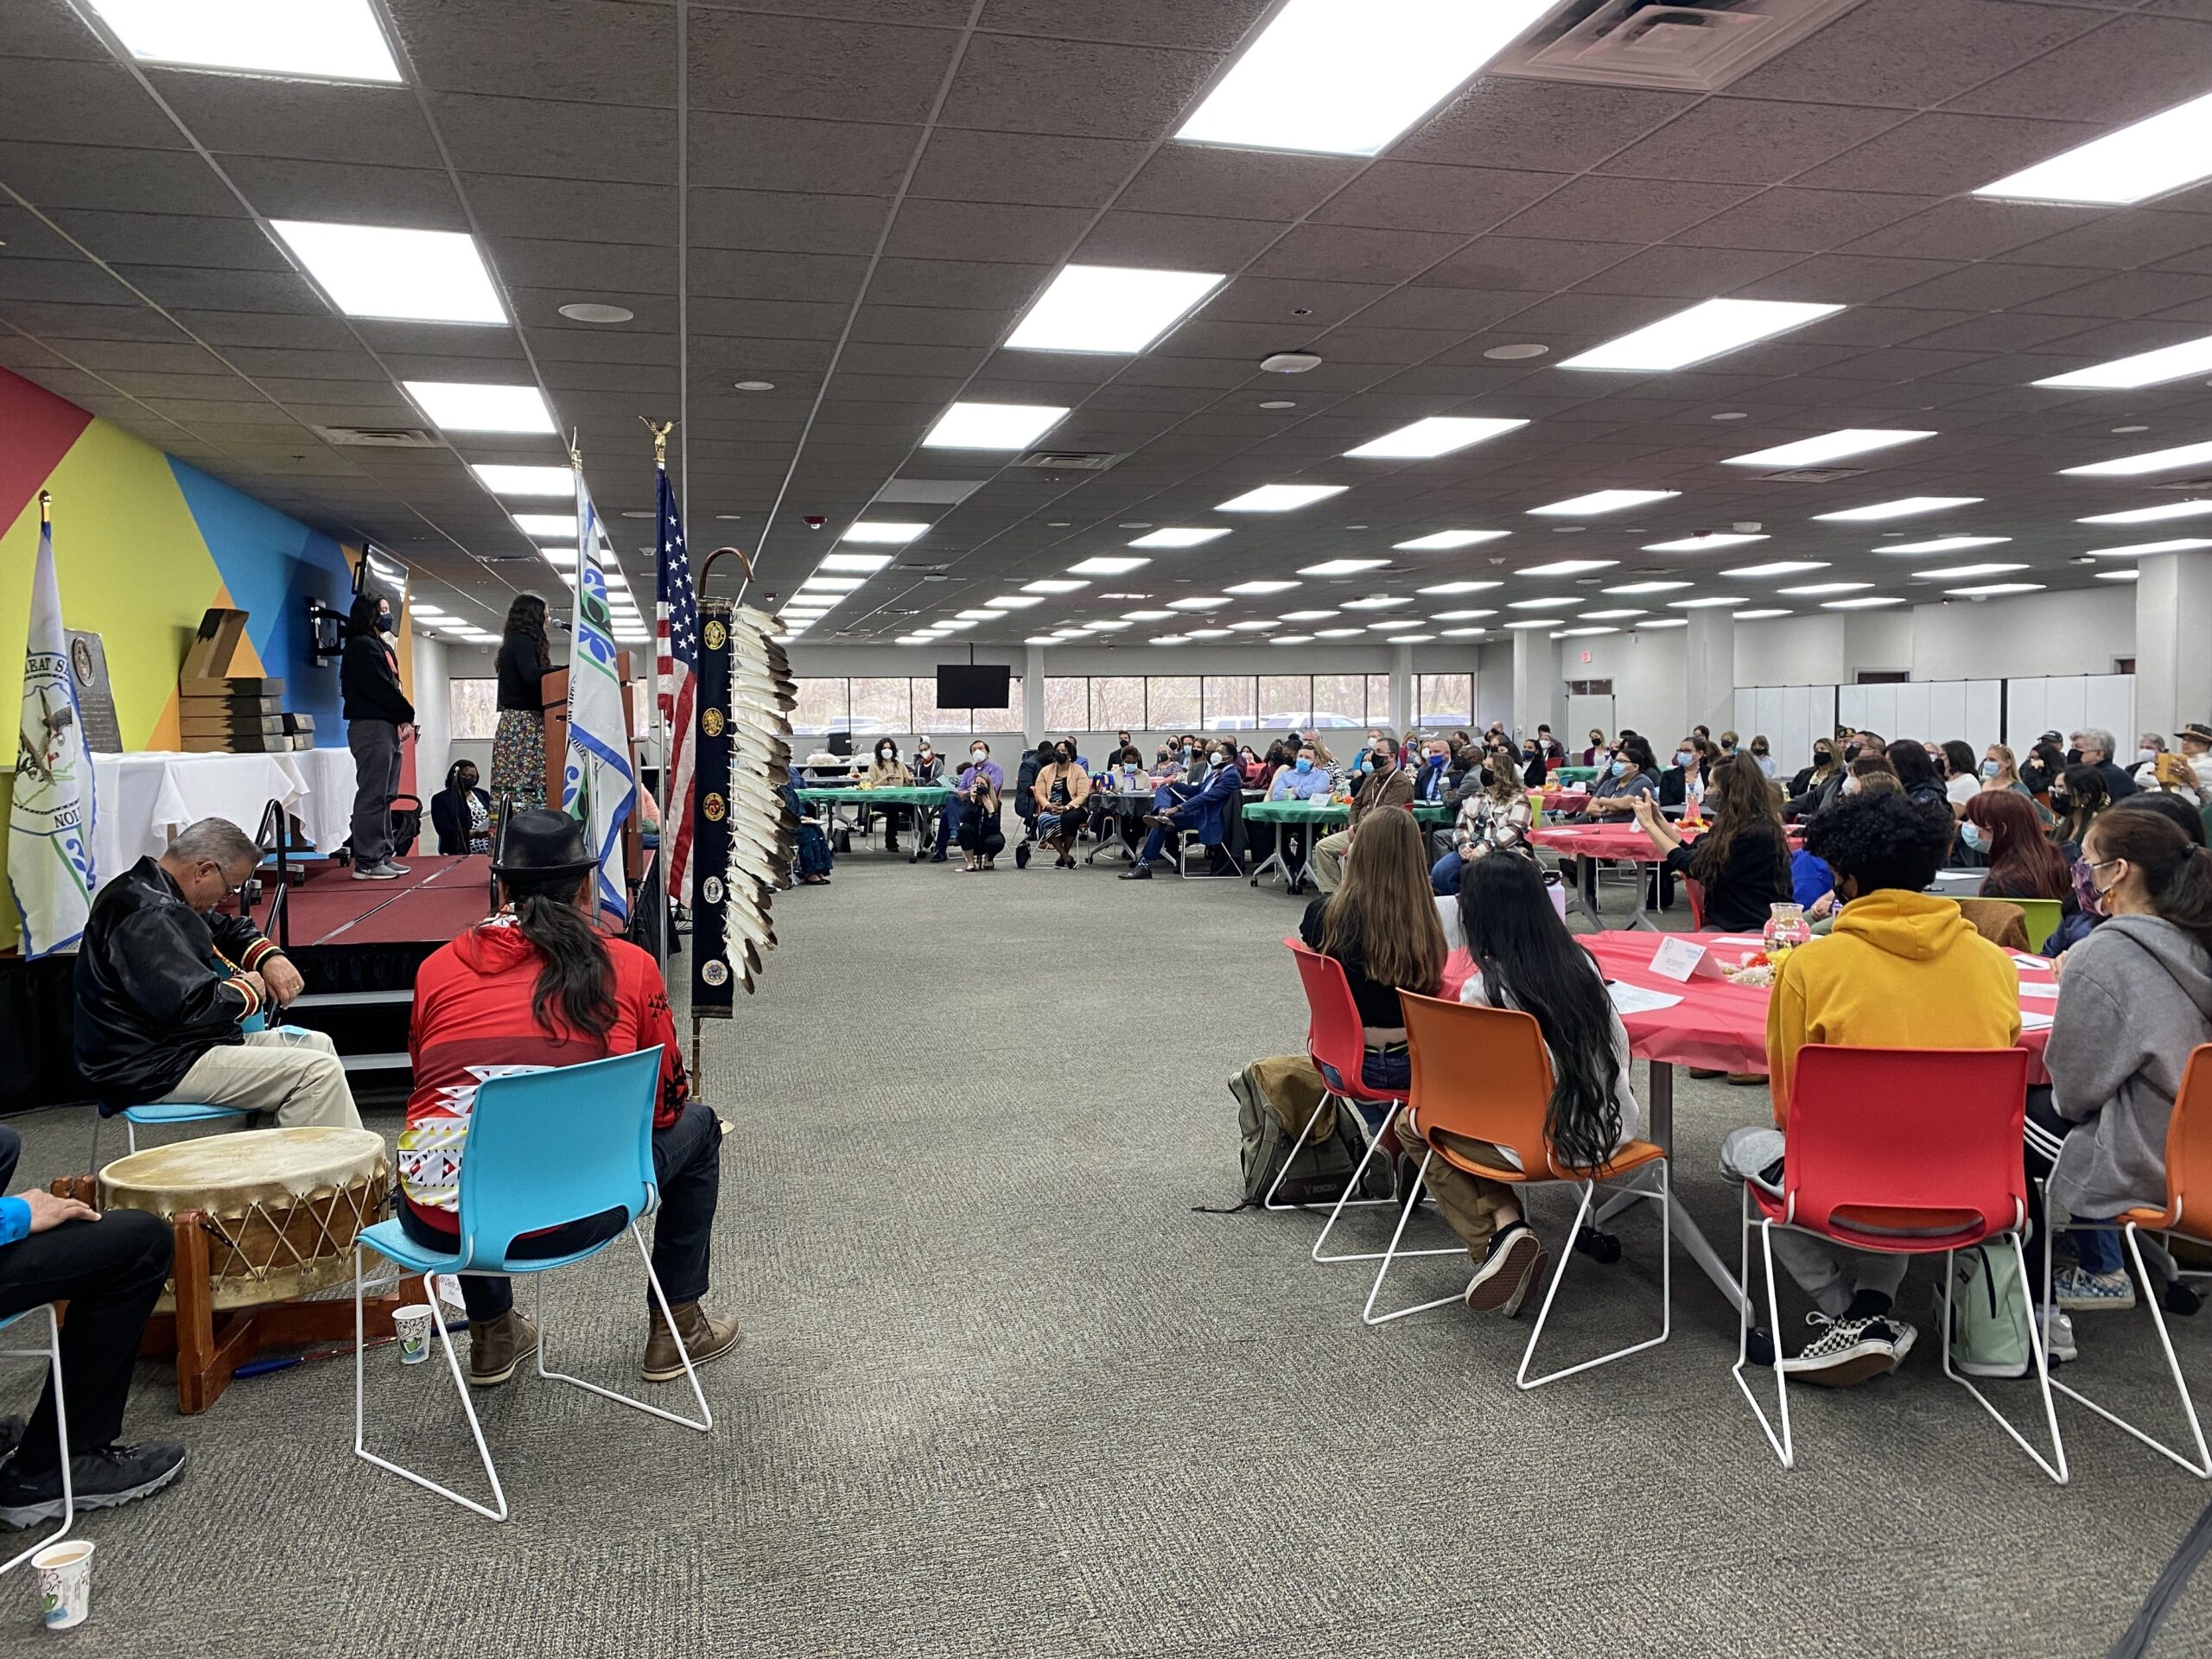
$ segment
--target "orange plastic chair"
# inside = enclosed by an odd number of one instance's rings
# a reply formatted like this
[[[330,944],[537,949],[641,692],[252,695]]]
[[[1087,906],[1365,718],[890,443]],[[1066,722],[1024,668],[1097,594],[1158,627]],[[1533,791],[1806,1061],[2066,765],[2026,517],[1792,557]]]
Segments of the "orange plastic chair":
[[[1798,1052],[1789,1093],[1782,1192],[1778,1197],[1749,1179],[1744,1184],[1741,1281],[1748,1287],[1751,1224],[1760,1225],[1771,1332],[1781,1333],[1771,1236],[1777,1228],[1802,1231],[1856,1250],[1945,1256],[1999,1237],[2012,1244],[2056,1465],[2045,1459],[1950,1361],[1951,1275],[1946,1271],[1942,1341],[1945,1376],[1964,1387],[2031,1459],[2060,1484],[2069,1480],[2044,1350],[2020,1237],[2029,1211],[2022,1150],[2028,1055],[2023,1048],[1923,1051],[1809,1044]],[[1739,1312],[1739,1355],[1732,1373],[1785,1468],[1795,1466],[1784,1367],[1774,1366],[1781,1428],[1779,1437],[1745,1378],[1751,1313],[1748,1300]]]
[[[2212,1457],[2186,1380],[2179,1365],[2152,1278],[2146,1270],[2138,1236],[2141,1230],[2172,1234],[2212,1244],[2212,1043],[2192,1051],[2170,1120],[2165,1151],[2167,1192],[2164,1209],[2143,1205],[2102,1222],[2070,1221],[2073,1229],[2119,1230],[2126,1241],[2159,1339],[2196,1452],[2194,1462],[2064,1382],[2052,1386],[2202,1478],[2212,1478]],[[2044,1228],[2044,1274],[2048,1283],[2052,1228]]]
[[[1326,1102],[1339,1110],[1357,1110],[1359,1102],[1387,1107],[1382,1124],[1369,1137],[1366,1151],[1331,1212],[1312,1253],[1318,1262],[1373,1259],[1370,1255],[1323,1255],[1321,1249],[1341,1212],[1348,1207],[1371,1207],[1396,1202],[1393,1198],[1353,1199],[1369,1162],[1405,1098],[1401,1095],[1370,1091],[1361,1079],[1365,1051],[1363,1026],[1341,964],[1291,937],[1283,943],[1292,951],[1309,1007],[1308,1053],[1324,1078]],[[1279,1211],[1311,1210],[1312,1205],[1274,1203],[1275,1194],[1318,1120],[1319,1111],[1309,1116],[1262,1204],[1264,1209]]]
[[[1516,1385],[1526,1390],[1620,1358],[1667,1341],[1672,1322],[1666,1154],[1650,1141],[1630,1141],[1602,1168],[1583,1169],[1561,1165],[1544,1128],[1554,1078],[1538,1021],[1527,1013],[1450,1001],[1401,991],[1412,1058],[1411,1096],[1407,1114],[1427,1138],[1438,1131],[1491,1144],[1515,1154],[1520,1164],[1488,1164],[1432,1138],[1414,1190],[1418,1193],[1436,1159],[1471,1175],[1518,1185],[1566,1182],[1580,1185],[1581,1198],[1566,1239],[1578,1237],[1590,1211],[1598,1184],[1621,1180],[1649,1166],[1655,1185],[1624,1189],[1629,1196],[1656,1200],[1661,1214],[1662,1330],[1655,1337],[1533,1379],[1528,1374],[1573,1249],[1563,1245],[1516,1376]],[[1454,1295],[1377,1316],[1373,1308],[1412,1207],[1408,1203],[1371,1288],[1363,1319],[1372,1325],[1461,1300]]]

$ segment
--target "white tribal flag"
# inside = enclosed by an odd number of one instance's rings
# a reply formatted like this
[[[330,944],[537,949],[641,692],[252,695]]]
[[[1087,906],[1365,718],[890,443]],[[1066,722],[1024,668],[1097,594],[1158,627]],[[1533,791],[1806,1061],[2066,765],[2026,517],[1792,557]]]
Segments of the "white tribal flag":
[[[49,522],[42,522],[31,591],[19,740],[10,818],[8,880],[22,922],[22,953],[28,959],[75,947],[84,931],[94,880],[92,842],[94,798],[92,766],[63,626]]]
[[[562,805],[583,825],[585,840],[598,867],[595,877],[596,907],[623,925],[630,915],[623,855],[623,829],[635,805],[636,786],[629,754],[621,685],[601,558],[599,524],[584,481],[580,456],[573,453],[578,526],[578,556],[569,689],[568,738]]]

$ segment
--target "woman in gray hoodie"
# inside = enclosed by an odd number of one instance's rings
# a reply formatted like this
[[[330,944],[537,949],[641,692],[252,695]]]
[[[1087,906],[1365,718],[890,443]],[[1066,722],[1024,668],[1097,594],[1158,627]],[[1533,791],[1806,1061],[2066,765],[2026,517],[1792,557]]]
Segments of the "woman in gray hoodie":
[[[2063,958],[2062,984],[2045,1060],[2052,1079],[2050,1116],[2032,1103],[2028,1134],[2030,1152],[2054,1159],[2048,1191],[2053,1207],[2082,1220],[2105,1220],[2139,1205],[2163,1205],[2166,1189],[2164,1155],[2169,1120],[2191,1049],[2212,1041],[2212,853],[2196,846],[2170,820],[2151,812],[2115,811],[2101,816],[2085,837],[2082,857],[2104,921]],[[2056,1301],[2066,1308],[2133,1306],[2135,1292],[2120,1259],[2118,1236],[2108,1232],[2081,1232],[2079,1266],[2053,1277]]]

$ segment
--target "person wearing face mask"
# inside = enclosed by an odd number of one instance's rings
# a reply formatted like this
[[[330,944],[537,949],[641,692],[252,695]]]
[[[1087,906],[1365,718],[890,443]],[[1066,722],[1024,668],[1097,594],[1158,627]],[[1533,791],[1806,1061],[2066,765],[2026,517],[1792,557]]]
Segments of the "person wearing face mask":
[[[1967,804],[1959,833],[1965,848],[1987,860],[1987,872],[1978,892],[1982,898],[2056,899],[2069,907],[2074,900],[2068,861],[2042,830],[2031,798],[2012,790],[1980,791]],[[2044,940],[2031,938],[2030,948],[2039,949]]]
[[[2212,802],[2212,726],[2200,721],[2184,725],[2178,734],[2180,755],[2194,770],[2200,791],[2205,792],[2208,802]]]
[[[2139,789],[2149,790],[2157,788],[2156,768],[2158,759],[2170,752],[2164,735],[2158,733],[2139,734],[2133,766],[2128,769],[2130,777]]]
[[[885,737],[875,744],[873,763],[861,786],[869,790],[912,786],[914,776],[900,758],[896,743]],[[909,809],[903,807],[887,807],[882,810],[885,825],[885,851],[895,854],[899,850],[897,839],[901,817]]]
[[[2056,734],[2046,732],[2031,747],[2028,758],[2018,768],[2021,783],[2033,795],[2047,803],[2049,793],[2068,763],[2059,745],[2060,741]]]
[[[1025,829],[1016,852],[1017,868],[1026,868],[1035,831],[1037,805],[1033,791],[1037,776],[1056,760],[1056,744],[1048,738],[1039,743],[1034,749],[1024,754],[1016,773],[1012,795],[1014,809]]]
[[[184,1100],[273,1115],[279,1127],[361,1127],[342,1065],[327,1035],[294,1029],[245,1032],[245,1021],[283,1007],[305,988],[299,970],[246,918],[223,912],[222,905],[254,872],[261,855],[254,839],[225,819],[208,818],[188,827],[159,858],[147,858],[101,887],[91,910],[75,966],[75,1052],[79,1068],[107,1116],[130,1105]]]
[[[1806,818],[1833,801],[1840,791],[1846,775],[1839,746],[1834,739],[1817,738],[1812,748],[1812,765],[1799,771],[1790,781],[1783,810],[1785,817]]]
[[[1414,798],[1418,804],[1443,804],[1449,791],[1446,772],[1450,760],[1449,749],[1441,739],[1429,739],[1419,746],[1420,763],[1414,780]]]
[[[994,812],[1006,784],[1002,769],[991,759],[988,744],[980,738],[970,742],[968,762],[956,779],[953,795],[940,817],[938,839],[931,862],[945,861],[948,842],[958,841],[963,820],[974,809],[981,790],[978,783],[988,784]]]
[[[2116,740],[2109,731],[2098,728],[2082,728],[2069,734],[2069,765],[2092,766],[2103,777],[2108,798],[2115,803],[2137,791],[2134,779],[2115,762]]]
[[[404,741],[414,734],[415,711],[401,686],[391,637],[397,625],[390,601],[365,592],[355,600],[350,613],[340,674],[343,717],[347,723],[347,742],[357,768],[357,785],[351,826],[354,880],[391,880],[406,874],[409,868],[395,861],[390,804],[398,791]]]
[[[1778,765],[1771,755],[1769,740],[1762,734],[1753,736],[1750,751],[1754,762],[1769,779],[1778,779]]]
[[[1037,810],[1036,834],[1039,840],[1056,852],[1055,868],[1075,869],[1073,848],[1084,818],[1091,787],[1090,779],[1077,762],[1072,741],[1062,741],[1054,746],[1052,762],[1039,770],[1031,787]],[[1027,843],[1016,850],[1017,867],[1027,868]]]
[[[1334,785],[1331,769],[1318,759],[1313,746],[1300,744],[1294,751],[1287,750],[1287,762],[1274,772],[1268,785],[1266,798],[1269,801],[1328,800]],[[1287,822],[1281,826],[1285,864],[1291,872],[1302,872],[1307,866],[1308,826]],[[1247,832],[1268,827],[1247,823]],[[1266,856],[1255,847],[1255,856]]]
[[[442,855],[489,853],[492,820],[490,794],[479,786],[479,775],[475,764],[464,759],[457,761],[449,768],[444,790],[433,797],[430,804],[433,825],[438,839],[438,852]]]
[[[1367,754],[1368,770],[1353,795],[1346,829],[1319,839],[1313,848],[1312,867],[1317,886],[1323,895],[1333,893],[1342,883],[1344,862],[1363,820],[1376,810],[1409,807],[1414,798],[1414,781],[1400,765],[1400,750],[1395,740],[1380,734]]]
[[[1233,743],[1224,738],[1211,744],[1205,758],[1205,777],[1202,783],[1166,782],[1154,792],[1154,811],[1146,818],[1152,828],[1132,868],[1120,875],[1122,880],[1150,880],[1152,863],[1164,855],[1167,836],[1192,830],[1209,852],[1208,876],[1233,876],[1241,873],[1227,846],[1229,807],[1239,797],[1241,784]]]
[[[913,781],[917,786],[937,786],[942,784],[944,767],[944,759],[935,752],[931,738],[924,736],[918,739],[916,752],[911,764]]]

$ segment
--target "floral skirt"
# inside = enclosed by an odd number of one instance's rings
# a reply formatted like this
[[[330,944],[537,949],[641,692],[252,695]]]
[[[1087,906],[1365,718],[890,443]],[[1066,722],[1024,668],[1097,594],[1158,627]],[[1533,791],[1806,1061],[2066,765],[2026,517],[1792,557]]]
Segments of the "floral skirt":
[[[544,737],[542,715],[528,709],[506,709],[499,710],[492,760],[490,789],[495,802],[510,796],[517,804],[544,805],[546,801]]]

